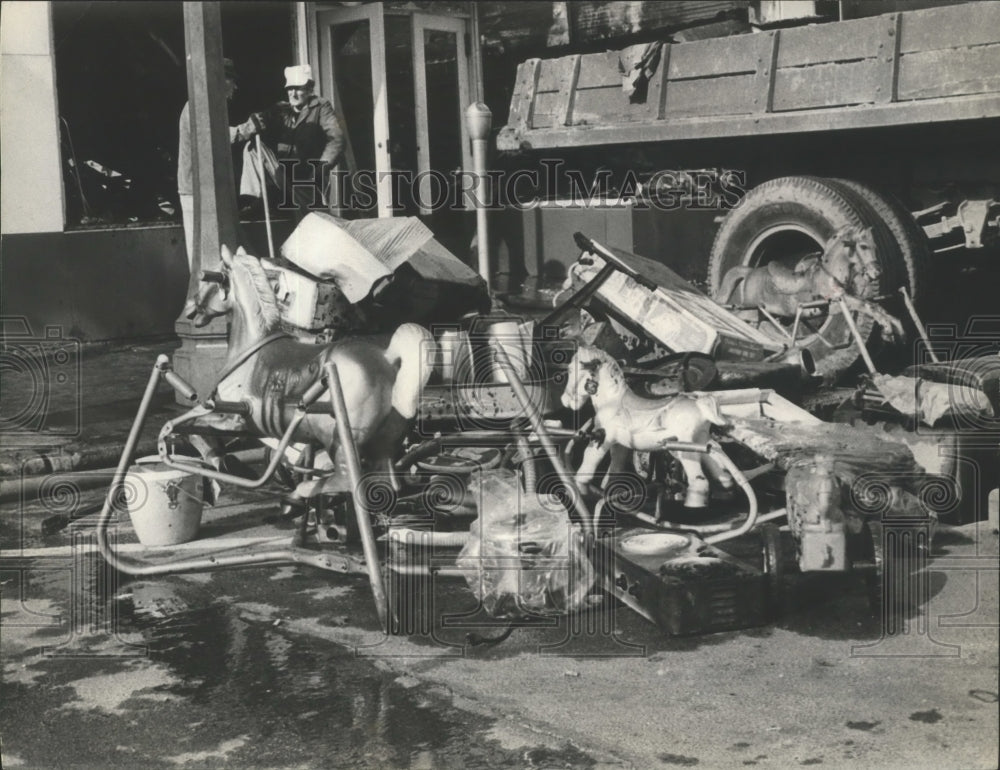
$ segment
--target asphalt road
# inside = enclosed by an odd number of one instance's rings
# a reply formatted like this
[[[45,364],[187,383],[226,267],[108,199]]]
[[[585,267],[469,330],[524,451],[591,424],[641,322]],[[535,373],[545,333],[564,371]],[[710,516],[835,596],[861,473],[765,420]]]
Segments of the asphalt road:
[[[465,768],[490,767],[799,767],[996,768],[998,728],[997,535],[984,524],[940,529],[915,610],[897,634],[886,638],[857,576],[786,579],[787,611],[775,624],[711,635],[669,639],[629,609],[605,601],[590,609],[589,621],[520,628],[498,646],[469,646],[467,632],[493,633],[469,620],[476,604],[461,582],[437,580],[427,611],[436,621],[409,637],[386,637],[380,631],[367,581],[297,566],[264,567],[144,580],[108,577],[85,547],[90,531],[86,522],[43,539],[38,533],[47,510],[28,505],[21,520],[2,520],[0,651],[4,670],[0,709],[3,767],[277,767]],[[274,532],[273,503],[264,495],[245,495],[213,512],[205,533],[229,537]]]

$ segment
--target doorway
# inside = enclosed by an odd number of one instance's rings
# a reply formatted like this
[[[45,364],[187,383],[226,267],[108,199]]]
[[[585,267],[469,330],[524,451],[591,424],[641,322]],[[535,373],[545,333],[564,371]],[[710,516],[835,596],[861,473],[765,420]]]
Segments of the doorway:
[[[341,196],[344,216],[419,216],[428,223],[450,224],[460,220],[462,171],[471,171],[471,149],[463,112],[472,100],[470,89],[473,56],[469,3],[441,3],[448,13],[430,13],[391,3],[372,3],[349,7],[316,7],[310,32],[310,54],[317,72],[319,93],[333,102],[345,123],[348,136],[347,160],[353,172],[353,185]]]

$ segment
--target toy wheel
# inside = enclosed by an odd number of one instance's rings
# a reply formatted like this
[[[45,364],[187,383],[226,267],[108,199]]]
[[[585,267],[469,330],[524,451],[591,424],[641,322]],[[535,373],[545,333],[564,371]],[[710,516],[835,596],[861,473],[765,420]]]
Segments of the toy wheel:
[[[783,580],[784,575],[783,558],[780,532],[779,527],[772,523],[764,523],[758,529],[762,542],[763,570],[766,578],[767,598],[767,612],[770,620],[774,620],[782,615],[785,603]]]

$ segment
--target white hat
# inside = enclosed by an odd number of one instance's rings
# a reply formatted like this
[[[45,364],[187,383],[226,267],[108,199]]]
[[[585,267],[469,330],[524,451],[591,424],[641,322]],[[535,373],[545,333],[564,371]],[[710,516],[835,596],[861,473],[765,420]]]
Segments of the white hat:
[[[306,64],[287,67],[283,70],[286,78],[285,88],[305,86],[313,81],[311,65]]]

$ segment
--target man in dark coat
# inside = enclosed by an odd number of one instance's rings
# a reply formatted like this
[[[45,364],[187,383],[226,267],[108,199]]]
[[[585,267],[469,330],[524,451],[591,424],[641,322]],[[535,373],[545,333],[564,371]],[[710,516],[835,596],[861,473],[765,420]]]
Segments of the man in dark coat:
[[[259,126],[262,143],[259,160],[253,142],[247,145],[240,188],[240,194],[261,198],[260,167],[278,190],[276,202],[280,207],[295,207],[297,216],[302,217],[309,209],[326,208],[329,204],[329,189],[332,171],[344,160],[345,133],[342,121],[330,101],[315,95],[312,71],[310,65],[298,65],[285,68],[286,90],[288,101],[279,103],[253,117]]]

